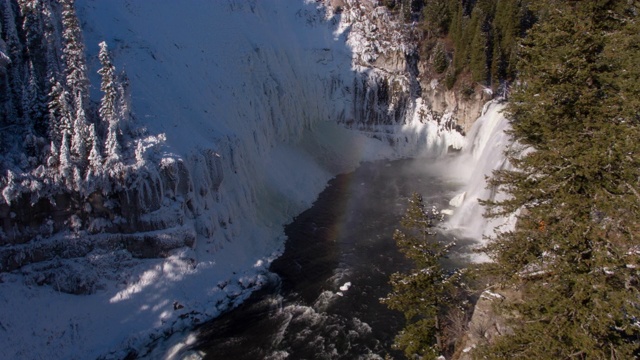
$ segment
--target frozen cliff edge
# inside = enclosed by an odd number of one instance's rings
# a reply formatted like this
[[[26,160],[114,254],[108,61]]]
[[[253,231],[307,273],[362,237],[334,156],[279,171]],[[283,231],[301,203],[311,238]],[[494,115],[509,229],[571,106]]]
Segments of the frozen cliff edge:
[[[283,247],[282,225],[309,206],[331,176],[354,168],[362,160],[445,154],[450,147],[460,148],[465,141],[453,128],[450,115],[434,116],[424,100],[420,99],[409,49],[397,48],[365,25],[364,10],[358,2],[346,1],[342,15],[314,3],[225,1],[157,5],[151,2],[79,0],[77,6],[89,55],[89,73],[96,78],[98,43],[105,40],[111,49],[115,65],[129,75],[132,112],[152,143],[156,167],[149,164],[148,176],[138,178],[132,188],[119,194],[120,209],[130,216],[117,215],[118,229],[127,228],[126,233],[103,231],[90,235],[72,218],[59,220],[63,231],[46,238],[39,237],[2,248],[6,265],[15,260],[14,271],[0,273],[0,302],[4,304],[0,324],[0,346],[14,358],[121,358],[129,354],[144,354],[151,342],[215,316],[243,301],[250,291],[268,281],[267,266]],[[397,61],[382,68],[367,67],[377,52]],[[99,199],[90,207],[79,205],[77,209],[94,211],[106,205]],[[403,38],[402,28],[390,36]],[[358,39],[371,30],[366,43]],[[385,18],[383,8],[373,13]],[[6,219],[23,215],[6,214]]]

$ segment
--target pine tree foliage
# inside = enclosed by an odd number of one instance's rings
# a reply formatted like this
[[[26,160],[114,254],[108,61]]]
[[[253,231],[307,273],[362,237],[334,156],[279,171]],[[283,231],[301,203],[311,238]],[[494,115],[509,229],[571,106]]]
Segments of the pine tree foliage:
[[[595,358],[628,359],[640,356],[640,299],[638,266],[640,257],[640,140],[640,68],[636,65],[640,54],[640,25],[637,10],[625,0],[576,1],[538,0],[534,5],[540,19],[524,42],[520,53],[519,72],[521,85],[515,88],[507,110],[513,129],[510,136],[527,151],[508,154],[516,169],[495,172],[489,184],[504,191],[510,196],[502,202],[485,201],[489,217],[519,212],[515,230],[498,235],[487,247],[505,284],[516,284],[523,289],[525,301],[507,308],[519,315],[513,323],[514,333],[503,337],[478,353],[483,358]]]
[[[84,43],[82,37],[82,32],[75,11],[75,0],[61,0],[63,6],[62,15],[62,20],[63,32],[62,36],[64,40],[63,57],[65,61],[67,76],[66,75],[67,86],[72,89],[74,98],[87,96],[89,81],[87,75],[86,63],[84,55]]]
[[[517,58],[518,43],[534,20],[533,14],[529,9],[529,0],[425,0],[422,15],[422,24],[425,34],[425,41],[427,45],[422,47],[427,51],[422,57],[430,58],[434,43],[447,43],[447,57],[453,58],[453,69],[446,74],[448,87],[452,87],[457,78],[468,78],[475,83],[497,87],[502,83],[512,81],[516,75],[515,65]],[[436,71],[439,75],[443,71]]]
[[[431,1],[425,1],[423,12],[423,18],[425,30],[428,32],[429,36],[445,36],[450,26],[451,19],[453,15],[450,9],[452,2],[448,0],[433,0]]]
[[[100,89],[104,93],[100,104],[99,113],[104,122],[108,123],[114,119],[116,115],[115,105],[116,107],[116,95],[117,93],[115,81],[115,68],[112,63],[107,44],[103,41],[98,45],[100,46],[99,57],[101,68],[98,72],[101,76],[102,79]]]
[[[410,273],[394,273],[391,277],[392,292],[381,301],[390,308],[404,313],[407,323],[404,329],[396,336],[394,347],[403,350],[409,359],[416,355],[424,359],[435,359],[446,350],[449,344],[443,333],[445,315],[456,302],[453,298],[459,296],[460,283],[462,276],[462,272],[446,272],[439,262],[447,255],[452,244],[442,244],[433,237],[433,227],[437,219],[437,214],[430,209],[426,209],[421,196],[414,192],[409,202],[409,206],[401,222],[403,230],[395,230],[393,237],[402,253],[414,263],[415,268]]]
[[[488,59],[487,55],[488,49],[487,43],[488,34],[483,30],[484,26],[487,21],[486,17],[481,9],[477,8],[474,12],[469,26],[474,28],[469,33],[470,38],[471,36],[469,47],[469,66],[472,76],[472,80],[482,84],[486,84],[488,80]]]
[[[59,153],[59,158],[58,163],[60,164],[59,168],[60,176],[59,181],[65,182],[68,187],[73,187],[72,178],[73,170],[73,166],[71,158],[69,132],[64,130]]]
[[[60,195],[66,199],[63,212],[74,213],[81,221],[66,221],[88,226],[90,217],[80,205],[93,193],[98,192],[104,197],[137,184],[138,179],[149,175],[144,171],[156,171],[145,156],[152,156],[143,145],[136,153],[136,146],[145,135],[143,131],[133,132],[129,123],[132,118],[127,82],[125,76],[117,76],[105,43],[101,44],[100,56],[103,98],[99,105],[90,99],[85,50],[80,23],[76,15],[74,0],[0,0],[0,205],[19,208],[51,201],[39,207],[56,206],[55,201]],[[3,241],[13,236],[20,241],[21,229],[28,221],[24,219],[15,219],[3,225]]]
[[[118,113],[116,106],[118,102],[118,87],[115,77],[115,68],[112,63],[106,42],[102,42],[98,45],[100,46],[99,59],[102,66],[98,73],[102,76],[101,89],[104,93],[100,104],[99,113],[101,119],[103,123],[107,124],[107,136],[105,146],[105,151],[107,155],[107,162],[111,164],[119,162],[122,158],[120,144],[118,138],[120,131]]]
[[[71,93],[70,100],[73,104],[74,112],[70,114],[72,130],[72,145],[71,149],[74,156],[75,163],[79,166],[83,166],[88,155],[86,151],[85,140],[88,134],[88,123],[86,117],[85,103],[87,102],[89,81],[87,75],[86,61],[84,55],[84,45],[81,33],[79,22],[75,14],[75,0],[63,0],[62,20],[63,32],[62,36],[64,40],[63,57],[66,67],[66,84]]]
[[[444,73],[449,65],[449,61],[446,54],[444,47],[440,43],[436,45],[433,57],[433,61],[434,69],[438,74]]]
[[[97,135],[96,130],[95,124],[92,124],[89,129],[89,138],[91,145],[91,149],[89,155],[89,173],[93,173],[95,175],[102,173],[103,165],[103,158],[100,147],[101,142]]]

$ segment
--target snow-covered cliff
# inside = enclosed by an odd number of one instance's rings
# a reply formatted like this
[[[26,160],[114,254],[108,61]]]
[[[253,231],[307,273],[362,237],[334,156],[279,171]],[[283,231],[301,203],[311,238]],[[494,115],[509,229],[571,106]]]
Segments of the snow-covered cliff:
[[[319,2],[216,1],[162,2],[123,0],[78,0],[76,6],[87,54],[87,99],[76,94],[70,110],[41,111],[52,116],[69,115],[68,130],[42,131],[42,159],[53,159],[41,168],[12,155],[3,165],[2,240],[0,251],[1,346],[15,358],[122,358],[128,353],[144,353],[147,345],[171,332],[215,316],[243,300],[249,292],[264,283],[269,262],[281,252],[284,243],[282,225],[309,206],[332,176],[354,168],[360,161],[442,154],[465,143],[455,128],[453,107],[432,111],[433,98],[422,97],[411,27],[396,24],[376,1],[343,1],[331,8]],[[8,22],[24,29],[41,20],[28,18],[29,9],[50,5],[44,46],[51,53],[64,44],[63,8],[70,0],[2,0],[3,40],[8,42]],[[85,108],[90,116],[105,104],[97,85],[104,81],[104,64],[98,56],[101,41],[106,41],[115,69],[125,71],[128,79],[119,91],[121,124],[95,115],[102,123],[80,118]],[[2,42],[2,81],[22,62]],[[100,170],[91,169],[91,154],[101,153]],[[122,155],[110,163],[119,145],[108,139],[119,139]],[[54,82],[42,81],[40,86],[52,85],[45,93],[52,97]],[[61,168],[67,147],[71,166]],[[68,80],[72,66],[60,65]],[[46,191],[31,191],[42,183]],[[24,149],[18,139],[14,149]],[[92,138],[91,125],[99,130]]]

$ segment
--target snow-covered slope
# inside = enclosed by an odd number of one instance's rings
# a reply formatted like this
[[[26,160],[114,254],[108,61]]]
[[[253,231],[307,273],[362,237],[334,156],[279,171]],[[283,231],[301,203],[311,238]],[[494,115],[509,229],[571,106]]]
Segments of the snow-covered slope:
[[[147,129],[141,151],[155,152],[147,174],[119,197],[136,225],[121,242],[137,242],[125,249],[104,247],[88,248],[86,256],[74,257],[61,250],[62,260],[55,257],[24,266],[13,273],[0,273],[0,347],[14,359],[44,358],[51,359],[122,358],[128,353],[144,354],[150,343],[170,333],[215,316],[245,299],[249,292],[266,281],[268,263],[283,249],[282,225],[309,206],[330,178],[366,160],[445,153],[450,146],[462,147],[463,138],[444,121],[435,121],[421,99],[416,99],[411,78],[407,73],[389,73],[365,67],[360,63],[365,58],[353,37],[370,28],[351,26],[361,8],[358,2],[345,1],[345,16],[334,14],[316,2],[290,1],[196,1],[78,0],[77,9],[83,28],[92,83],[97,84],[98,42],[107,41],[117,69],[126,71],[130,83],[131,105],[136,125]],[[34,250],[82,247],[121,235],[115,233],[86,235],[80,232],[10,247],[13,259],[33,258]],[[82,296],[58,292],[90,289]],[[169,249],[146,253],[152,244]],[[173,243],[192,245],[172,249]],[[159,253],[167,258],[148,260]]]

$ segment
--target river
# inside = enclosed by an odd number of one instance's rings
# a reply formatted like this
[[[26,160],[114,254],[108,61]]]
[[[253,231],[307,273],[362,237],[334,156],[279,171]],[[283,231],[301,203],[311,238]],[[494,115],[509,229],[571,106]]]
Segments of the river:
[[[426,159],[367,162],[351,173],[340,175],[330,181],[311,208],[301,214],[284,229],[288,238],[283,255],[271,264],[270,269],[277,275],[270,285],[252,295],[250,299],[234,310],[198,328],[198,340],[190,349],[203,355],[204,359],[383,359],[387,353],[398,359],[402,354],[391,349],[394,335],[403,327],[404,319],[401,313],[389,310],[378,301],[391,290],[387,280],[393,272],[407,270],[411,265],[398,251],[391,236],[407,206],[407,200],[413,192],[420,192],[428,206],[434,205],[441,209],[448,207],[448,202],[462,186],[442,175],[442,162]],[[464,256],[459,256],[471,242],[458,240],[457,249],[446,267],[464,266]],[[453,241],[453,235],[446,231],[440,231],[436,236],[443,241]]]

